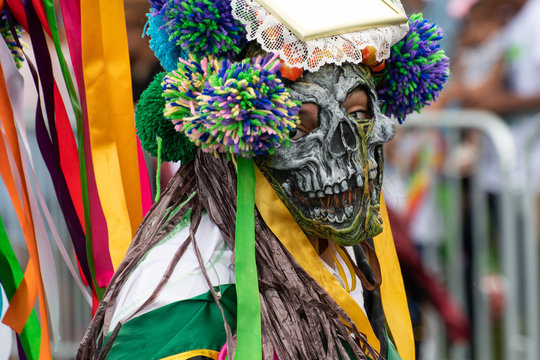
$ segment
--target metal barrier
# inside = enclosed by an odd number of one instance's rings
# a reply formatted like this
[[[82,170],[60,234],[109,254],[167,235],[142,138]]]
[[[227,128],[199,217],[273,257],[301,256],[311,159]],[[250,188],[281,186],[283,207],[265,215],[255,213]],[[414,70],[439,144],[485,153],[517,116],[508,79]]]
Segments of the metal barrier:
[[[499,355],[496,350],[500,344],[494,342],[489,301],[481,290],[481,281],[488,268],[488,206],[485,193],[480,189],[477,176],[473,175],[471,193],[473,197],[472,224],[472,253],[476,255],[471,259],[473,288],[472,298],[473,316],[472,352],[468,346],[450,346],[447,355],[438,353],[437,358],[488,360],[494,359],[509,360],[538,358],[539,337],[538,258],[538,237],[536,231],[534,192],[530,185],[530,176],[528,185],[518,197],[511,188],[515,180],[514,167],[518,160],[515,144],[509,129],[502,120],[493,114],[481,111],[450,111],[432,112],[426,111],[421,115],[411,115],[404,124],[405,129],[431,129],[443,130],[450,145],[459,141],[457,137],[458,131],[474,129],[479,131],[493,142],[500,167],[500,178],[502,186],[499,194],[498,213],[499,241],[497,245],[500,259],[501,272],[504,279],[505,299],[502,322],[502,350]],[[460,303],[464,306],[464,282],[461,229],[463,221],[459,202],[452,211],[454,217],[447,220],[451,227],[445,231],[450,231],[454,239],[452,252],[455,256],[446,270],[447,285]],[[450,185],[454,190],[454,195],[459,199],[461,190],[458,179],[449,179]],[[540,132],[540,125],[536,137],[531,135],[529,149]],[[518,227],[518,219],[523,220],[523,232]],[[528,169],[533,162],[539,159],[527,159]],[[523,302],[526,306],[517,306]],[[519,280],[524,276],[524,283]]]
[[[540,113],[536,117],[536,127],[527,140],[525,147],[525,162],[526,166],[525,187],[521,201],[524,218],[524,236],[523,257],[526,263],[528,271],[525,272],[525,282],[528,288],[526,300],[526,329],[528,336],[525,346],[529,354],[538,356],[540,350],[539,345],[540,336],[539,331],[540,316],[539,311],[539,305],[540,297],[538,279],[539,268],[538,264],[539,258],[539,241],[538,226],[539,212],[537,199],[533,182],[539,180],[534,178],[531,170],[535,161],[539,163],[540,159],[534,159],[531,155],[533,151],[533,147],[540,137]]]

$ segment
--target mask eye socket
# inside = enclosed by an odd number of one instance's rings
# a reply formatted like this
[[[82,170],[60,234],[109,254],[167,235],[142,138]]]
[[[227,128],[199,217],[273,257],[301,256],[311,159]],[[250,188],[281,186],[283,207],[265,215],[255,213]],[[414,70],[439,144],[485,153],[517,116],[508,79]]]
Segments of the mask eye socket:
[[[373,117],[371,113],[371,112],[363,110],[349,110],[348,113],[348,115],[358,122],[363,122],[367,120],[369,120]]]
[[[297,140],[306,135],[307,133],[300,129],[299,128],[297,124],[297,128],[292,129],[289,134],[290,139],[293,140]]]
[[[367,92],[361,87],[358,87],[351,91],[343,103],[343,105],[348,115],[358,122],[365,122],[373,118],[373,113]]]
[[[294,141],[298,140],[319,126],[319,113],[320,109],[318,105],[310,102],[302,103],[299,113],[299,118],[300,122],[295,129],[291,130],[289,134],[290,139]]]

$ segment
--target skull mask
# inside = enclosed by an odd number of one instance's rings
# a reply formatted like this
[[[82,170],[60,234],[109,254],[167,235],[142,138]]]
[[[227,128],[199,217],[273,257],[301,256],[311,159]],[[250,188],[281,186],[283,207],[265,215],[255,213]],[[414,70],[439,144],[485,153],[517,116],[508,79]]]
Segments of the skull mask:
[[[379,203],[383,167],[382,145],[394,136],[394,123],[382,114],[378,105],[370,71],[364,65],[349,65],[338,66],[330,64],[323,67],[315,73],[305,73],[302,78],[290,86],[291,93],[295,100],[302,102],[300,113],[301,124],[291,134],[291,146],[278,148],[274,154],[257,159],[259,167],[300,226],[307,235],[333,240],[337,245],[354,245],[383,231]]]

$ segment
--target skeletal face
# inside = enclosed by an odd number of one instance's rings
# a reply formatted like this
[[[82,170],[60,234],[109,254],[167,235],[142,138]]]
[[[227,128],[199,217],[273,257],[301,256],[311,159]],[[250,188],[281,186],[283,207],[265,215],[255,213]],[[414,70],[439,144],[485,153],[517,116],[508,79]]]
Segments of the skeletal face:
[[[257,159],[258,165],[290,212],[306,234],[335,241],[339,245],[354,245],[383,231],[379,204],[383,164],[382,145],[394,136],[394,123],[380,112],[369,70],[364,66],[346,64],[342,66],[326,65],[315,73],[305,73],[302,78],[290,86],[292,96],[303,104],[300,113],[301,123],[291,135],[291,147],[280,147],[274,154]]]

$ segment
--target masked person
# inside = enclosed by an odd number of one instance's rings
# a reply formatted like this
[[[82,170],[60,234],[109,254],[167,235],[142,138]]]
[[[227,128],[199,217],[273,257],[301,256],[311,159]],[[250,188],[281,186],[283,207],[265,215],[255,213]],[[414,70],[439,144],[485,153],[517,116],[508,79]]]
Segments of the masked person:
[[[393,138],[394,124],[387,115],[403,119],[406,114],[433,100],[447,76],[447,59],[437,47],[440,31],[419,16],[411,17],[409,33],[400,3],[388,7],[396,16],[387,25],[305,41],[280,20],[279,11],[248,0],[218,1],[153,1],[149,22],[150,45],[168,72],[159,74],[143,95],[136,112],[138,134],[146,150],[166,160],[181,160],[182,165],[141,225],[122,264],[118,268],[79,349],[78,358],[199,359],[267,359],[414,359],[414,349],[403,285],[380,192],[382,181],[382,144]],[[409,52],[404,63],[390,52],[391,45],[396,55]],[[323,16],[328,8],[321,7],[318,14]]]

